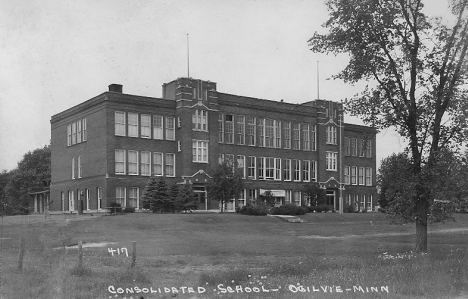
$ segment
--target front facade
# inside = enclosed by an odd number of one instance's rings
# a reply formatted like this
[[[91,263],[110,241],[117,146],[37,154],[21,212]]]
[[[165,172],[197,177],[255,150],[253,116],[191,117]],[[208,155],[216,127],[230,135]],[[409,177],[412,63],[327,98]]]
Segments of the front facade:
[[[240,168],[244,177],[244,189],[238,205],[243,205],[267,191],[271,191],[278,204],[292,203],[298,205],[310,205],[302,191],[307,184],[317,183],[326,191],[327,203],[337,210],[372,210],[376,204],[375,172],[376,164],[376,132],[372,128],[344,123],[342,105],[335,102],[319,100],[296,104],[245,97],[218,92],[214,82],[185,78],[181,78],[163,85],[163,98],[155,98],[124,94],[121,85],[111,84],[109,91],[51,117],[52,178],[50,211],[74,212],[81,208],[86,212],[94,212],[109,207],[114,201],[140,210],[145,186],[151,176],[162,176],[168,184],[192,184],[199,203],[199,209],[219,209],[218,201],[209,201],[206,195],[206,186],[213,170],[220,161],[233,161]],[[232,201],[227,207],[228,211],[236,208]]]

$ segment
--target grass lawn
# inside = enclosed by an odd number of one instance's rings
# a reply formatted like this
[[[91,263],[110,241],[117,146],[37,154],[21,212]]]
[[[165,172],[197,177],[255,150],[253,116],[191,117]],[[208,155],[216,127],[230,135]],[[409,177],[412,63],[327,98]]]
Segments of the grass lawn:
[[[0,298],[235,298],[455,298],[466,291],[468,279],[468,215],[460,214],[455,215],[457,221],[429,226],[429,255],[413,254],[415,225],[393,225],[381,214],[373,213],[357,214],[317,213],[300,216],[305,223],[289,223],[273,217],[261,217],[232,214],[159,214],[137,213],[116,216],[97,216],[55,215],[46,219],[42,216],[16,216],[2,218],[0,274]],[[20,237],[27,239],[23,270],[17,270]],[[78,267],[78,249],[62,247],[77,244],[80,239],[83,243],[83,267]],[[133,240],[137,242],[137,258],[135,267],[131,268]],[[105,247],[85,247],[91,243],[109,242]]]

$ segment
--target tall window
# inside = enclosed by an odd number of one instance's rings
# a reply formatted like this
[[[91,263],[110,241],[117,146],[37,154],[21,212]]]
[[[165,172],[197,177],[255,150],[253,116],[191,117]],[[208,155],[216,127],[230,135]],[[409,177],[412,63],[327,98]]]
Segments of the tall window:
[[[294,171],[293,172],[294,177],[294,181],[300,181],[301,179],[301,173],[300,160],[294,159],[293,162]]]
[[[116,111],[115,114],[115,135],[122,136],[126,136],[125,131],[126,124],[125,117],[125,112]]]
[[[365,168],[363,167],[359,167],[358,170],[358,184],[360,185],[364,185],[365,183]]]
[[[360,197],[360,207],[361,211],[365,209],[366,209],[365,202],[366,202],[366,198],[364,197],[367,197],[363,194],[362,194],[358,197]]]
[[[248,174],[247,174],[249,179],[255,179],[256,177],[256,157],[254,156],[249,156],[248,159]]]
[[[291,159],[285,159],[284,162],[284,177],[283,175],[284,181],[291,181]]]
[[[238,155],[237,158],[237,165],[238,169],[242,172],[242,177],[244,178],[246,177],[245,156],[241,155]]]
[[[122,204],[121,205],[122,207],[126,207],[126,188],[124,187],[116,187],[116,203]]]
[[[133,113],[129,112],[128,115],[128,136],[131,137],[138,137],[138,113]]]
[[[274,179],[276,180],[280,180],[282,179],[281,170],[282,172],[281,163],[281,159],[279,158],[275,158],[275,170]]]
[[[175,154],[170,153],[166,153],[165,158],[165,175],[169,177],[174,177],[175,175]]]
[[[141,117],[141,130],[140,134],[141,138],[151,138],[151,116],[149,115],[142,114]]]
[[[326,170],[335,171],[337,170],[337,152],[326,152],[326,163],[327,167]]]
[[[71,164],[72,179],[75,179],[75,157],[72,157]]]
[[[175,118],[173,117],[166,117],[166,140],[175,140]]]
[[[70,146],[72,145],[72,133],[71,124],[70,124],[68,125],[67,126],[67,145]]]
[[[87,141],[87,120],[88,119],[84,118],[82,120],[83,125],[82,123],[83,131],[83,136],[82,140],[84,141]]]
[[[244,145],[245,143],[245,117],[241,115],[237,116],[236,117],[237,121],[236,125],[237,143],[238,144],[240,145]]]
[[[256,121],[255,117],[247,116],[247,145],[251,146],[255,146],[256,132]]]
[[[269,158],[264,158],[265,160],[265,164],[264,162],[265,168],[265,179],[270,179],[268,180],[274,179],[275,169],[275,159],[273,158],[267,157]]]
[[[199,110],[197,109],[193,111],[192,118],[193,130],[202,131],[208,131],[208,115],[206,110]]]
[[[150,152],[142,151],[141,154],[141,163],[140,167],[141,175],[146,176],[150,176],[151,172],[150,173],[151,163],[151,154]]]
[[[125,150],[115,150],[115,173],[118,174],[125,174],[126,172],[125,167],[126,163],[125,154]]]
[[[131,175],[138,175],[138,151],[129,150],[128,153],[128,174]]]
[[[291,147],[291,123],[289,122],[284,122],[284,130],[283,128],[284,135],[283,133],[284,139],[284,148],[286,149],[290,149]]]
[[[73,123],[72,124],[72,145],[76,144],[77,140],[77,133],[76,122],[75,122]]]
[[[265,137],[265,141],[264,143],[265,147],[274,147],[274,138],[275,138],[274,134],[275,130],[274,125],[275,121],[271,119],[265,119],[265,125],[264,129],[265,133],[264,135]]]
[[[366,155],[364,155],[368,158],[371,158],[372,156],[372,140],[366,140]]]
[[[312,136],[311,145],[311,149],[312,151],[316,151],[317,150],[316,143],[317,136],[316,135],[316,125],[312,125],[312,133],[311,138]]]
[[[130,187],[129,189],[128,206],[131,207],[138,208],[139,206],[138,201],[139,203],[139,188],[135,187]]]
[[[360,144],[359,151],[359,156],[361,157],[365,157],[365,156],[366,140],[362,139],[361,139],[359,143]]]
[[[86,209],[89,210],[90,210],[90,189],[85,189],[86,203]]]
[[[265,119],[263,118],[259,118],[258,124],[259,130],[259,145],[260,147],[264,147],[265,145],[265,139],[264,141],[265,135],[264,127],[265,123]]]
[[[194,139],[192,143],[193,145],[192,149],[193,151],[193,162],[209,163],[208,162],[208,141],[195,140]]]
[[[100,209],[102,208],[102,189],[101,187],[97,187],[97,208]]]
[[[310,150],[310,137],[309,124],[305,124],[305,123],[301,125],[302,129],[302,144],[301,148],[304,150]]]
[[[310,180],[310,161],[308,160],[303,160],[302,163],[302,180],[306,182],[309,182]]]
[[[162,176],[163,174],[163,154],[159,152],[154,152],[153,155],[153,175],[156,176]]]
[[[81,160],[81,156],[78,156],[77,160],[78,168],[78,178],[82,178],[82,167]]]
[[[234,142],[234,116],[232,115],[226,115],[225,126],[226,131],[225,140],[226,143],[233,144]]]
[[[311,181],[315,181],[316,183],[317,179],[317,161],[311,161],[311,172],[310,177],[311,175]]]
[[[366,200],[367,205],[367,209],[368,211],[372,211],[372,195],[367,195],[367,202]]]
[[[365,182],[366,186],[372,186],[372,168],[368,167],[366,167],[365,172]]]
[[[351,147],[350,139],[349,137],[345,137],[344,140],[344,155],[349,156],[350,156],[351,152],[351,150],[350,145]]]
[[[258,160],[258,179],[264,179],[264,159],[263,157],[259,157]]]
[[[220,143],[224,143],[224,114],[220,113],[218,115],[218,133],[219,131],[218,138],[218,142]]]
[[[274,124],[275,128],[275,145],[273,145],[277,148],[281,148],[281,121],[276,121],[276,119]]]
[[[81,143],[82,141],[82,124],[80,119],[78,122],[77,120],[77,143]]]
[[[351,155],[353,156],[357,156],[358,149],[357,148],[357,139],[355,138],[351,138]]]
[[[350,166],[345,166],[344,169],[344,184],[345,184],[349,185],[351,181],[350,180]]]
[[[163,139],[163,117],[158,115],[154,115],[153,118],[153,138],[156,139]]]
[[[356,166],[352,166],[351,169],[351,184],[353,185],[357,185],[357,168]]]
[[[292,149],[296,150],[300,150],[300,124],[296,123],[293,123],[292,128],[293,134]]]
[[[337,131],[335,126],[329,125],[331,126],[327,126],[326,130],[327,134],[327,144],[337,144]]]

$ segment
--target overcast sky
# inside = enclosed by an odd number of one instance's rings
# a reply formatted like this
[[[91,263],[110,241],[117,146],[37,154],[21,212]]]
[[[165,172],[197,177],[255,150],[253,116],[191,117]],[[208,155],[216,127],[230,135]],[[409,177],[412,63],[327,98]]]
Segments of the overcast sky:
[[[190,77],[217,82],[217,91],[234,94],[299,104],[317,98],[317,60],[320,66],[320,98],[339,101],[358,92],[365,85],[353,86],[344,85],[341,81],[325,80],[346,66],[347,56],[339,57],[311,53],[306,42],[316,30],[323,31],[321,25],[328,18],[324,1],[277,0],[180,0],[176,1],[148,0],[129,1],[113,0],[72,1],[66,0],[30,1],[0,0],[0,170],[12,170],[26,153],[49,143],[51,116],[106,91],[111,83],[123,84],[124,93],[156,97],[161,97],[161,85],[174,79],[187,76],[187,34],[189,34],[190,56]],[[400,150],[403,143],[396,134],[389,130],[379,133],[377,142],[378,160]],[[426,4],[430,12],[439,13],[445,9],[445,1],[433,0]],[[347,118],[347,122],[361,124],[359,120]]]

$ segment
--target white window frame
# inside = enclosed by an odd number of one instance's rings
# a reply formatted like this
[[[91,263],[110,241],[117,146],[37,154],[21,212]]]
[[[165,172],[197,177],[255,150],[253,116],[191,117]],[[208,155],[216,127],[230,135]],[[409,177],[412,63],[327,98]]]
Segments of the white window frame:
[[[351,185],[358,185],[357,174],[358,170],[357,172],[357,167],[355,166],[351,166]]]
[[[75,167],[76,169],[75,161],[75,157],[72,157],[71,163],[71,167],[72,179],[73,179],[77,178],[75,176]]]
[[[331,125],[329,125],[328,127],[327,125],[326,131],[327,135],[327,139],[326,143],[328,144],[332,144],[336,145],[337,143],[337,129],[335,126]]]
[[[292,149],[295,150],[300,150],[301,148],[301,136],[300,123],[292,123]]]
[[[192,129],[196,131],[202,131],[207,132],[208,130],[208,111],[206,110],[202,110],[196,109],[193,111],[192,118]]]
[[[237,144],[240,145],[245,145],[245,116],[243,115],[237,115],[236,118],[236,134]]]
[[[256,118],[251,116],[247,116],[246,123],[247,121],[247,128],[246,132],[247,136],[247,145],[250,146],[255,146],[256,144]]]
[[[365,185],[368,186],[372,186],[372,168],[370,167],[366,167],[365,172]]]
[[[115,111],[115,135],[118,136],[126,136],[126,113],[122,111]]]
[[[350,137],[344,137],[344,155],[346,156],[350,156],[351,154],[351,141]]]
[[[219,113],[218,116],[218,143],[224,143],[224,115],[223,113]]]
[[[77,144],[82,142],[82,124],[81,120],[79,120],[75,123],[77,123]]]
[[[102,187],[97,187],[96,191],[97,193],[97,209],[100,210],[102,209]]]
[[[281,121],[276,120],[275,119],[274,124],[275,143],[274,146],[276,148],[282,148],[282,126]]]
[[[143,151],[139,154],[141,155],[140,160],[140,171],[142,176],[151,176],[151,152],[147,151]]]
[[[82,121],[83,132],[83,136],[82,141],[84,141],[82,142],[87,141],[87,119],[85,118],[83,118]]]
[[[175,154],[173,153],[166,153],[165,156],[164,160],[165,164],[165,169],[164,169],[166,177],[175,177],[175,166],[176,168]],[[172,168],[172,174],[171,171],[170,171]]]
[[[311,181],[316,182],[317,180],[317,161],[313,160],[312,162],[311,160],[311,164],[310,179]]]
[[[291,181],[292,179],[292,164],[291,159],[285,159],[284,165],[283,174],[284,181]]]
[[[151,115],[146,114],[142,114],[141,117],[141,129],[140,134],[141,138],[151,139]]]
[[[265,147],[269,147],[271,148],[275,147],[275,120],[271,119],[264,119],[264,123],[263,130],[264,141],[263,143]]]
[[[85,190],[86,204],[86,210],[90,210],[90,189],[86,188]]]
[[[166,140],[175,140],[175,117],[171,116],[167,116],[169,117],[166,117]]]
[[[287,149],[291,149],[291,122],[284,122],[284,148]]]
[[[75,145],[77,142],[77,133],[76,122],[73,122],[72,125],[72,145]]]
[[[130,112],[128,112],[128,117],[127,132],[128,132],[127,136],[130,137],[134,137],[138,138],[139,136],[138,132],[139,126],[139,117],[138,113]]]
[[[257,171],[256,167],[257,163],[256,158],[255,156],[249,156],[248,159],[248,164],[247,169],[248,167],[248,172],[247,174],[248,178],[254,180],[256,179]],[[252,173],[253,170],[253,176],[251,175]]]
[[[153,115],[153,139],[162,140],[164,139],[164,117],[160,115]]]
[[[274,163],[275,161],[275,167],[274,180],[281,181],[282,177],[282,170],[281,159],[279,158],[275,158]]]
[[[363,167],[359,167],[358,170],[358,185],[365,185],[365,168]]]
[[[311,149],[312,151],[316,151],[317,149],[317,127],[316,125],[312,125],[311,127],[312,133],[311,138],[312,136],[311,145]]]
[[[115,192],[116,193],[115,195],[116,203],[120,203],[122,208],[125,208],[126,206],[126,187],[116,187]],[[123,198],[123,203],[122,204],[122,200]],[[122,193],[123,190],[123,194]],[[123,196],[122,198],[122,194]]]
[[[128,158],[127,162],[128,168],[128,175],[138,175],[139,173],[139,152],[134,150],[128,150],[127,152]],[[134,157],[136,157],[136,161],[132,160],[131,159],[132,155]],[[134,168],[137,170],[132,170],[132,168]]]
[[[301,160],[297,159],[293,159],[292,162],[292,169],[293,181],[297,182],[301,181],[301,176],[302,172],[301,165]]]
[[[357,138],[351,138],[351,148],[350,146],[351,152],[351,156],[357,156],[358,154],[358,150],[357,146],[358,146]]]
[[[128,205],[129,207],[133,207],[137,209],[139,209],[139,188],[137,187],[129,187],[128,201]],[[135,206],[131,205],[133,199],[135,202]],[[135,194],[131,194],[135,191],[136,189],[136,193]]]
[[[82,178],[82,169],[81,156],[78,156],[77,159],[77,164],[78,174],[78,178]]]
[[[115,174],[125,175],[126,173],[126,152],[125,150],[117,149],[115,151]],[[122,164],[123,166],[123,171],[119,172],[116,170],[118,169],[117,165],[119,165]],[[124,160],[119,160],[117,159],[118,153],[124,154],[122,155]]]
[[[372,158],[372,140],[366,140],[366,152],[365,154],[366,158]]]
[[[302,150],[306,151],[310,151],[310,125],[307,123],[302,123],[301,127],[302,139],[301,137],[302,143],[302,147],[301,145]]]
[[[153,152],[152,167],[152,174],[155,176],[163,176],[164,174],[164,154],[161,152]],[[160,170],[161,171],[156,170],[158,169],[158,165]],[[160,162],[159,160],[158,156],[159,158],[160,156]]]
[[[310,182],[310,160],[303,160],[302,163],[302,180],[305,182]]]
[[[337,171],[337,159],[338,153],[336,152],[327,151],[326,154],[326,170],[329,171]]]
[[[230,144],[234,144],[234,133],[235,135],[234,128],[234,115],[232,114],[226,114],[225,117],[225,143]],[[228,120],[228,118],[230,119],[232,120]]]
[[[242,172],[242,177],[245,178],[246,178],[246,164],[245,162],[246,160],[244,155],[237,155],[237,166]]]
[[[71,146],[72,144],[72,133],[71,124],[68,124],[67,127],[67,146]]]
[[[208,163],[208,156],[209,142],[206,140],[192,140],[192,161],[198,163]]]
[[[350,185],[351,183],[351,167],[349,166],[344,166],[344,184],[346,185]]]
[[[370,193],[369,195],[368,193],[366,202],[367,210],[368,211],[372,211],[372,198],[373,200],[372,196],[373,197]]]

